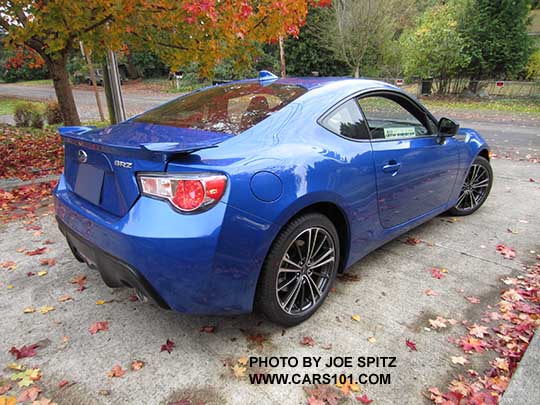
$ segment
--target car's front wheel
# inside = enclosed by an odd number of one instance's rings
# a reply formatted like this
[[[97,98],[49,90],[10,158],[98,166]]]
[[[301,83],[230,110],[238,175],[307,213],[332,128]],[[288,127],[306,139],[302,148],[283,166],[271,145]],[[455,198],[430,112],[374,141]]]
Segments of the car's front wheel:
[[[449,215],[459,216],[470,215],[480,208],[486,200],[490,192],[493,181],[493,172],[489,161],[483,157],[479,156],[474,160],[471,166],[463,184],[458,200],[455,206],[448,211]]]
[[[290,222],[281,232],[274,242],[264,263],[257,290],[257,306],[271,321],[287,326],[291,326],[301,323],[312,315],[322,304],[329,292],[337,273],[340,257],[340,250],[339,239],[335,226],[326,216],[316,213],[311,213],[299,217]]]

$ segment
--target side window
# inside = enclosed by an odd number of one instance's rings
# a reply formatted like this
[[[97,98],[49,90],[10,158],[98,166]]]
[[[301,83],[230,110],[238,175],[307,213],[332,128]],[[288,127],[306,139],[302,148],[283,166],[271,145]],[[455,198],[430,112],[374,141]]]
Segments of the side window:
[[[369,139],[369,132],[365,124],[361,113],[355,100],[350,100],[345,103],[330,113],[321,123],[324,127],[330,131],[348,138],[355,139]]]
[[[432,135],[435,131],[433,123],[420,111],[416,111],[412,106],[408,108],[404,107],[405,102],[401,103],[389,98],[382,96],[369,96],[357,100],[366,118],[371,134],[372,139],[402,139]],[[418,116],[414,115],[411,111],[414,111]]]

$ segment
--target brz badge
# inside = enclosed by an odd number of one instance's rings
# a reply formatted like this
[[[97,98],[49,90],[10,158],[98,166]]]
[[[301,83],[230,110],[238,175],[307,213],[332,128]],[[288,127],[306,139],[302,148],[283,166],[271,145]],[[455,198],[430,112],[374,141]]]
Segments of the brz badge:
[[[88,155],[87,154],[84,150],[80,149],[77,154],[78,161],[81,163],[86,163],[88,159]]]
[[[133,163],[132,162],[128,162],[117,160],[115,160],[114,163],[114,165],[120,167],[128,169],[132,168]]]

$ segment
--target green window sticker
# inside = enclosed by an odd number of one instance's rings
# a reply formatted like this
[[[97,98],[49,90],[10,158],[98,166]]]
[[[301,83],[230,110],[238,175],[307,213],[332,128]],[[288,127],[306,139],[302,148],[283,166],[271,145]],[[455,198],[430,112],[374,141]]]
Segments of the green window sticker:
[[[384,133],[385,139],[389,139],[406,138],[414,137],[416,136],[416,132],[414,127],[397,127],[393,128],[384,128]]]

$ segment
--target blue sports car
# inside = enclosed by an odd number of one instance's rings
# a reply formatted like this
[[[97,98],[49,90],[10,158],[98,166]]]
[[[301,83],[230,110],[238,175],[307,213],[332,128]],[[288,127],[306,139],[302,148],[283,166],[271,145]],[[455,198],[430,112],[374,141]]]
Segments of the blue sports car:
[[[65,170],[54,193],[57,221],[75,257],[98,270],[109,287],[133,287],[141,298],[150,298],[162,307],[193,314],[242,314],[258,308],[272,321],[285,325],[295,325],[307,319],[322,305],[336,277],[374,249],[439,214],[469,215],[484,203],[494,181],[487,144],[477,132],[460,127],[447,117],[438,121],[419,102],[393,85],[369,80],[341,78],[278,78],[264,71],[258,79],[234,82],[193,92],[109,128],[65,127],[60,130],[65,147]]]

